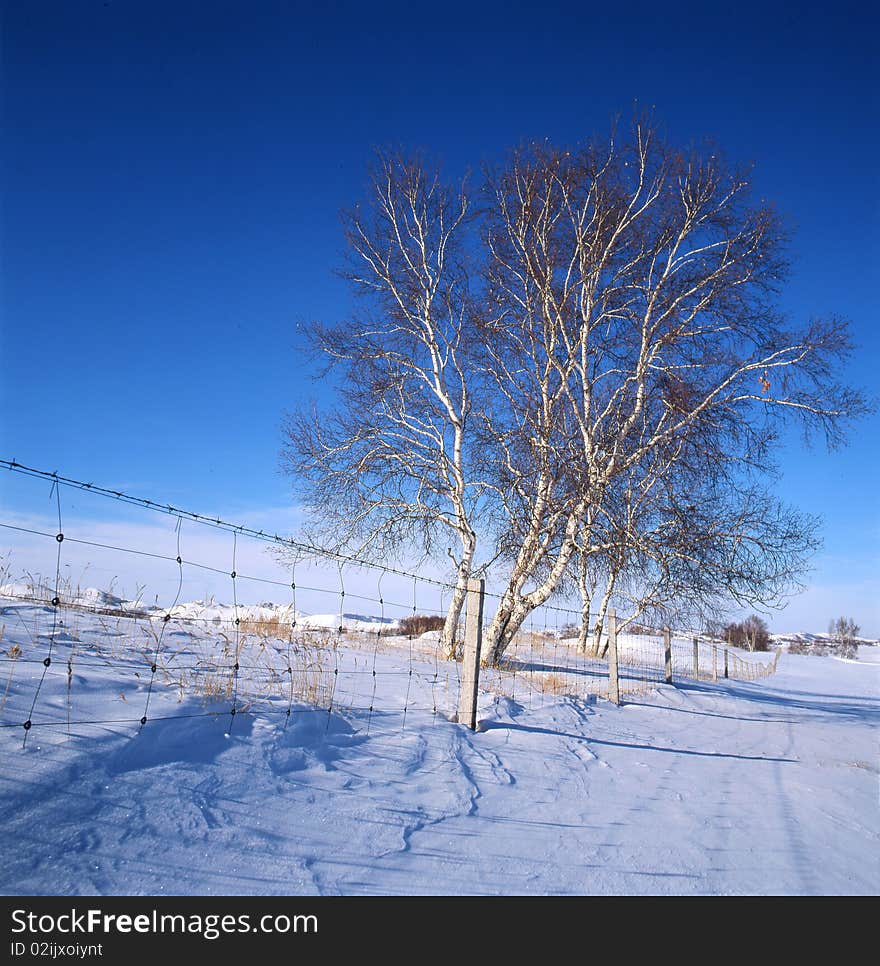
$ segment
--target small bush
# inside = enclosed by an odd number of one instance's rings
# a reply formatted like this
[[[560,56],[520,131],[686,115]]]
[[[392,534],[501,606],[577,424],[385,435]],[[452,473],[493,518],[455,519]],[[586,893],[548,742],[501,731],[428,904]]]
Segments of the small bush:
[[[653,628],[641,623],[632,623],[625,629],[627,634],[628,633],[639,636],[647,636],[656,635],[658,632]]]
[[[434,631],[442,629],[445,623],[445,618],[439,615],[416,614],[399,620],[399,633],[406,636],[418,636],[429,631]]]

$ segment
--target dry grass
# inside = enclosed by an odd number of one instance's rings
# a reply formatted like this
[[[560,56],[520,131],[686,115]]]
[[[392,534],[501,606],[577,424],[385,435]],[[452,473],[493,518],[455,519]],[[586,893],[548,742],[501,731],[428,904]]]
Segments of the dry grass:
[[[583,689],[572,676],[563,674],[551,673],[549,674],[542,674],[538,676],[538,681],[544,693],[548,693],[565,696],[578,697]]]
[[[543,649],[549,646],[558,644],[559,640],[554,634],[548,631],[538,631],[531,630],[527,631],[520,631],[515,637],[511,645],[510,649],[514,650],[520,647],[525,648],[536,648]]]
[[[22,656],[22,648],[17,644],[12,644],[7,651],[7,656],[11,662],[10,669],[3,695],[2,701],[0,701],[0,715],[2,713],[6,703],[14,672],[17,660]],[[0,630],[0,642],[2,642],[3,634],[5,630],[5,624]]]
[[[245,619],[241,620],[239,627],[241,633],[248,634],[267,639],[287,640],[295,630],[290,620],[282,620],[279,616],[266,619]]]
[[[273,634],[244,633],[240,627],[238,632],[203,636],[191,633],[183,640],[163,641],[157,666],[164,683],[178,691],[178,701],[194,695],[206,702],[230,700],[235,696],[240,706],[276,699],[307,703],[322,707],[329,706],[334,697],[336,676],[333,672],[336,664],[333,653],[337,641],[324,632],[317,632],[306,640],[286,641]],[[159,637],[152,629],[149,636],[154,647]]]
[[[404,636],[419,636],[424,633],[431,631],[441,630],[445,624],[445,618],[439,615],[417,614],[402,618],[398,623],[398,629],[397,633]]]

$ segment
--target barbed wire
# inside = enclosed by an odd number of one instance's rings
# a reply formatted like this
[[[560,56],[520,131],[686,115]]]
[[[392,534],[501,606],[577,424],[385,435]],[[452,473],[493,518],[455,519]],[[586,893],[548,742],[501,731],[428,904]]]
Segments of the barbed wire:
[[[116,490],[25,465],[13,460],[0,459],[0,467],[21,475],[44,480],[56,485],[63,485],[74,489],[97,494],[108,499],[160,513],[194,521],[202,525],[236,534],[242,534],[270,545],[277,545],[309,556],[372,569],[410,579],[445,590],[454,590],[455,584],[360,557],[320,547],[274,533],[225,520],[220,517],[201,513]],[[163,559],[174,559],[164,555],[112,546],[71,538],[72,542]],[[557,604],[545,603],[541,607],[578,617],[580,611]],[[49,534],[9,524],[0,524],[4,527],[45,536]],[[250,577],[246,579],[282,586],[286,584],[265,578]],[[502,594],[487,589],[484,596],[501,601]],[[203,569],[221,574],[227,571],[202,564]]]
[[[55,537],[57,545],[54,592],[51,604],[53,617],[52,630],[50,634],[48,652],[43,661],[43,669],[33,695],[30,710],[23,725],[24,731],[23,747],[26,743],[28,735],[33,723],[33,714],[48,671],[51,665],[58,623],[57,613],[60,601],[59,596],[61,565],[61,546],[64,539],[59,485],[55,482],[49,495],[54,493],[57,502],[58,524],[58,529]]]
[[[0,721],[1,728],[24,727],[24,744],[33,727],[68,727],[133,724],[141,731],[149,721],[228,715],[230,732],[239,714],[284,714],[286,728],[299,701],[327,711],[325,730],[329,730],[334,713],[347,708],[365,714],[367,733],[379,708],[379,677],[402,681],[398,693],[401,732],[410,713],[419,710],[455,718],[462,677],[454,643],[418,637],[417,613],[444,615],[444,597],[455,585],[413,572],[313,546],[281,536],[0,459],[0,465],[27,478],[49,482],[57,516],[57,532],[0,521],[1,528],[55,541],[54,572],[44,583],[32,580],[26,592],[8,586],[3,597],[49,611],[52,620],[47,633],[40,631],[41,614],[34,616],[32,632],[18,616],[36,651],[0,654],[0,666],[9,672],[0,708],[3,715],[15,667],[40,669],[23,719]],[[550,695],[578,697],[607,693],[608,663],[562,636],[560,615],[582,617],[575,609],[546,603],[530,612],[527,628],[515,636],[498,666],[485,668],[482,684],[498,700],[527,692],[530,708],[539,694],[542,708]],[[152,607],[107,596],[89,604],[62,579],[62,547],[75,545],[171,563],[176,569],[176,586],[171,605]],[[173,555],[64,534],[61,488],[69,487],[175,517]],[[238,541],[243,537],[335,562],[339,581],[336,588],[298,584],[294,558],[288,582],[239,572]],[[143,713],[131,718],[74,715],[74,669],[108,670],[130,675],[143,696]],[[636,693],[670,680],[662,643],[652,635],[622,634],[618,668],[621,694]],[[688,646],[676,643],[672,660],[675,676],[718,680],[720,653],[726,674],[751,679],[773,672],[768,664],[751,662],[715,644],[695,643],[689,662]],[[232,534],[230,569],[185,557],[184,521]],[[150,714],[160,680],[173,689],[228,698],[226,712]],[[185,572],[192,568],[230,579],[232,606],[212,603],[181,605]],[[302,592],[336,596],[339,608],[333,626],[312,626],[296,606]],[[108,652],[100,642],[104,618],[141,624],[150,640],[130,641]],[[290,605],[248,605],[241,602],[240,581],[283,587],[290,593]],[[352,566],[377,571],[376,596],[346,588],[345,568]],[[48,721],[33,719],[49,683],[66,685],[63,720],[56,720],[58,693],[50,701]],[[412,581],[411,602],[387,600],[381,583],[388,574]],[[345,613],[346,600],[377,604],[379,619],[375,628],[367,617],[364,632],[357,629],[362,617]],[[88,614],[101,624],[63,640],[59,631],[71,627],[61,613],[77,621]],[[66,683],[52,673],[53,657],[62,643],[68,644]],[[441,608],[429,606],[419,592],[421,586],[439,589]],[[256,705],[281,699],[286,707],[256,709]],[[405,639],[384,651],[383,636]],[[189,635],[185,641],[173,640],[172,627]],[[408,616],[388,619],[388,607]]]
[[[393,567],[385,563],[380,564],[368,559],[323,548],[277,534],[255,529],[243,524],[232,523],[221,518],[202,514],[169,504],[162,503],[60,475],[56,473],[30,467],[13,460],[0,459],[0,467],[10,471],[80,490],[98,494],[106,498],[158,512],[191,520],[200,524],[235,534],[243,534],[266,543],[282,546],[308,555],[374,569],[404,577],[417,579],[425,583],[449,589],[453,584]]]

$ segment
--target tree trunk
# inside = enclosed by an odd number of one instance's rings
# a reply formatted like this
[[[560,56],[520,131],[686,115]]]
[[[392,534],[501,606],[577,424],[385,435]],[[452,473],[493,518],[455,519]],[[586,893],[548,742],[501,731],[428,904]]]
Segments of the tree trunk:
[[[448,609],[440,641],[444,656],[448,659],[456,658],[457,640],[457,633],[461,618],[461,614],[467,594],[468,581],[471,577],[476,546],[476,534],[470,533],[468,538],[463,538],[463,555],[457,569],[456,583]]]
[[[576,653],[580,655],[586,655],[588,650],[589,632],[589,626],[591,613],[592,593],[595,589],[595,585],[590,586],[585,554],[581,554],[580,566],[578,573],[578,583],[581,596],[581,622]]]
[[[545,603],[555,590],[567,568],[575,548],[575,535],[583,520],[585,506],[581,502],[571,513],[568,518],[557,557],[542,584],[529,593],[523,594],[522,589],[537,560],[528,561],[532,566],[524,564],[522,550],[513,574],[510,579],[483,643],[486,665],[498,665],[506,649],[530,613]]]
[[[608,580],[605,591],[602,598],[597,615],[595,634],[593,649],[593,657],[602,658],[607,654],[608,648],[608,640],[603,644],[601,639],[602,631],[604,627],[606,614],[609,606],[615,583],[615,578],[612,574]]]
[[[582,616],[578,639],[577,652],[580,655],[586,655],[588,651],[588,645],[590,629],[591,601],[588,597],[583,599],[582,606]]]
[[[467,592],[467,578],[462,579],[460,573],[448,608],[440,641],[444,657],[448,659],[455,659],[458,641],[457,634],[463,607]]]
[[[501,660],[514,635],[518,632],[529,612],[521,603],[517,604],[513,601],[513,594],[509,590],[504,596],[483,639],[483,652],[485,656],[482,662],[485,666],[497,666]]]

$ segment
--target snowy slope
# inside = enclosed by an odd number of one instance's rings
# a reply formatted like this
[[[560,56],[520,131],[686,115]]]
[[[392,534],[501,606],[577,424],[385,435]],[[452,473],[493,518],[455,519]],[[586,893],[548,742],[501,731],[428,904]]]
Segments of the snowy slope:
[[[875,649],[864,648],[862,661],[785,655],[774,676],[751,684],[735,681],[661,687],[620,707],[522,688],[515,699],[482,693],[479,731],[472,734],[437,712],[437,678],[394,672],[394,650],[378,655],[378,676],[370,674],[369,653],[341,642],[338,711],[316,711],[297,701],[288,720],[282,690],[253,713],[230,717],[228,695],[206,700],[157,680],[147,725],[138,731],[147,678],[121,661],[125,630],[96,616],[80,615],[56,637],[55,655],[33,719],[64,721],[71,692],[72,727],[34,727],[23,750],[22,727],[43,665],[21,659],[45,652],[51,625],[48,610],[2,600],[1,701],[0,776],[3,821],[0,890],[6,893],[94,894],[757,893],[876,893],[880,887],[880,826],[877,731],[880,673]],[[345,710],[345,693],[358,681],[377,682],[376,712]],[[70,692],[65,661],[73,653]]]

